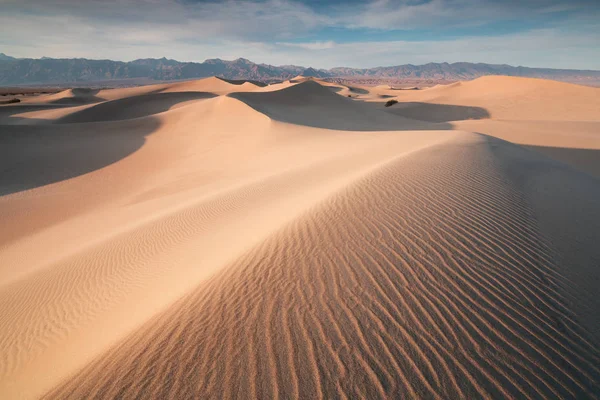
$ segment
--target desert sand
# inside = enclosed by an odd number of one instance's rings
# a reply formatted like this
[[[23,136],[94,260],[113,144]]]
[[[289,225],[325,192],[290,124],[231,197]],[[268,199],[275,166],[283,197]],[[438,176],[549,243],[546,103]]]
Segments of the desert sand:
[[[387,87],[351,87],[300,77],[276,85],[225,81],[217,78],[113,90],[73,89],[0,107],[0,399],[217,398],[372,398],[472,399],[477,398],[598,398],[600,387],[600,89],[535,79],[490,77],[420,90],[398,90]],[[384,108],[390,98],[400,103]]]

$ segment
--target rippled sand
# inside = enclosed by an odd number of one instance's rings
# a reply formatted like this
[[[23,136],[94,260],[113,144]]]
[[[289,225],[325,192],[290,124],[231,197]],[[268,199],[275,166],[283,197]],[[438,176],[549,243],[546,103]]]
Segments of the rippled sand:
[[[600,390],[600,301],[596,296],[600,274],[600,186],[598,162],[589,152],[585,163],[581,151],[594,152],[600,150],[600,102],[597,89],[540,80],[494,77],[418,91],[347,87],[299,77],[290,82],[265,87],[216,79],[103,91],[71,90],[0,108],[0,392],[2,398],[440,398],[596,398]],[[393,96],[401,102],[387,109],[382,104]]]

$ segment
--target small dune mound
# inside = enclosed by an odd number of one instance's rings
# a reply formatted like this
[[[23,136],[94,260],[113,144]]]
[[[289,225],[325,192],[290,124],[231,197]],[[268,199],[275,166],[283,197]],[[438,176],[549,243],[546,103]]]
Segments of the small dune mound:
[[[237,93],[230,96],[233,97],[248,99],[255,99],[265,103],[275,103],[285,105],[292,105],[299,106],[304,105],[313,100],[322,105],[327,104],[337,105],[340,104],[340,97],[336,95],[322,85],[312,80],[307,80],[303,82],[281,90],[264,93]]]
[[[78,111],[61,118],[56,121],[58,123],[80,123],[123,120],[137,118],[155,114],[166,111],[179,103],[188,101],[215,97],[215,94],[204,92],[191,92],[162,93],[158,93],[135,96],[106,102]]]
[[[222,95],[234,92],[243,91],[252,91],[265,85],[247,81],[233,81],[215,77],[212,77],[199,80],[180,82],[168,85],[165,89],[162,90],[163,93],[174,92],[187,92],[191,91],[212,93]]]
[[[88,88],[74,88],[66,90],[57,93],[39,97],[31,100],[36,103],[41,103],[59,105],[77,105],[90,104],[103,101],[106,99],[98,96],[99,90]]]

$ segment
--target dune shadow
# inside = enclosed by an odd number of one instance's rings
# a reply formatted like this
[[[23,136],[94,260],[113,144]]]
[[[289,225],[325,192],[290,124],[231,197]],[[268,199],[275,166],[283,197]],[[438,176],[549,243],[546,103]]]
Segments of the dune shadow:
[[[100,89],[82,88],[75,88],[71,89],[72,95],[71,97],[66,97],[54,100],[49,102],[49,104],[66,105],[80,105],[96,103],[101,102],[107,100],[95,95],[99,93]]]
[[[387,112],[408,118],[431,122],[444,122],[464,120],[475,119],[486,119],[490,118],[490,114],[486,109],[479,107],[427,103],[415,102],[401,102],[388,109]]]
[[[150,117],[143,119],[102,124],[74,125],[66,127],[62,125],[4,125],[0,131],[0,196],[16,193],[72,178],[100,169],[121,160],[139,149],[145,142],[145,137],[155,131],[161,125],[157,118]]]
[[[0,124],[5,123],[12,123],[19,118],[14,116],[16,115],[28,112],[41,111],[51,109],[65,108],[68,106],[64,104],[17,104],[13,105],[7,105],[0,107]]]
[[[1,125],[0,136],[0,196],[27,190],[72,178],[94,171],[121,160],[139,149],[145,142],[145,137],[158,129],[160,122],[153,114],[165,111],[177,104],[185,101],[215,97],[213,93],[197,92],[178,92],[174,93],[155,93],[104,102],[66,116],[58,120],[56,124],[32,125]],[[28,106],[35,110],[44,109],[40,106]]]
[[[216,77],[219,79],[225,82],[235,85],[241,85],[245,83],[250,83],[255,85],[259,87],[265,87],[268,85],[267,84],[261,81],[254,80],[250,80],[238,79],[240,80],[232,79],[228,79],[221,77]]]
[[[389,90],[402,91],[407,91],[422,90],[418,87],[405,87],[407,88],[399,87],[390,87]]]
[[[166,111],[177,104],[186,101],[216,97],[216,94],[204,92],[171,92],[169,93],[153,93],[123,98],[98,104],[80,111],[70,114],[56,121],[58,123],[82,123],[108,121],[114,121],[138,118],[155,114]]]
[[[348,86],[349,91],[353,93],[362,94],[369,94],[369,91],[361,88],[356,87]]]
[[[559,147],[550,147],[530,145],[521,145],[524,147],[543,154],[558,161],[568,164],[581,171],[585,172],[594,177],[600,179],[600,149],[594,149],[567,148]]]
[[[313,81],[308,81],[280,90],[269,92],[244,92],[232,93],[228,95],[241,101],[258,111],[277,121],[299,125],[334,130],[359,131],[397,131],[420,130],[452,130],[452,125],[444,121],[440,123],[408,118],[385,111],[383,104],[357,101],[338,95],[331,90]]]
[[[366,94],[370,93],[367,90],[355,87],[347,86],[348,91],[353,94]],[[338,93],[345,89],[341,86],[326,86],[326,88],[335,93]]]

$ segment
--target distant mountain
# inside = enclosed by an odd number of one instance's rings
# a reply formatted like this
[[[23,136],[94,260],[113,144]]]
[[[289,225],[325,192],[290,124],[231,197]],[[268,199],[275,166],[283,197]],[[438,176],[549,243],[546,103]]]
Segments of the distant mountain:
[[[3,53],[0,53],[0,61],[5,61],[16,60],[16,58],[9,56]]]
[[[379,67],[367,69],[335,68],[328,71],[333,76],[356,77],[397,78],[455,80],[468,80],[489,75],[496,75],[530,77],[563,80],[574,80],[586,78],[600,79],[600,71],[586,70],[555,69],[543,68],[516,67],[504,64],[499,65],[480,63],[456,62],[458,63],[430,63],[422,65],[415,65],[411,64],[387,67]]]
[[[201,63],[176,61],[164,58],[158,59],[140,59],[129,62],[107,60],[71,59],[55,59],[44,57],[40,59],[19,59],[0,53],[0,85],[72,83],[79,83],[142,78],[160,81],[198,78],[216,76],[234,80],[244,79],[267,82],[289,79],[298,75],[326,78],[409,79],[448,80],[468,80],[487,75],[500,75],[534,77],[570,81],[600,81],[600,71],[515,67],[508,65],[497,65],[477,63],[431,63],[423,65],[404,65],[363,69],[340,67],[327,70],[290,65],[278,66],[260,64],[241,58],[231,61],[216,59],[209,59]]]
[[[322,78],[331,77],[332,75],[329,71],[325,70],[317,70],[311,67],[310,67],[302,71],[301,75],[303,76],[310,77],[317,77]]]

